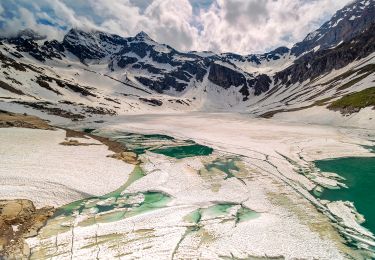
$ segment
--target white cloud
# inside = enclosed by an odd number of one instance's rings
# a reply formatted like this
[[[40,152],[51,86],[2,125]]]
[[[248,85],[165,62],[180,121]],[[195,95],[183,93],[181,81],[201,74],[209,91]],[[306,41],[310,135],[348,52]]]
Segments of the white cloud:
[[[192,7],[188,0],[155,0],[145,11],[145,15],[152,24],[153,29],[151,31],[151,35],[155,37],[156,40],[164,42],[180,49],[188,50],[194,45],[194,41],[198,40],[198,30],[191,25],[193,17]]]
[[[180,50],[211,50],[219,52],[228,52],[247,53],[262,52],[283,45],[290,45],[304,38],[306,34],[315,29],[326,19],[351,0],[209,0],[204,0],[204,7],[197,11],[198,2],[190,0],[143,0],[139,2],[135,0],[93,0],[89,1],[77,0],[35,0],[31,2],[27,0],[9,0],[0,3],[0,20],[4,34],[14,33],[20,29],[28,27],[47,35],[51,38],[61,39],[66,30],[72,27],[80,27],[107,31],[125,36],[134,35],[142,30],[146,32],[157,41],[168,44]],[[7,8],[12,10],[13,15],[6,14]]]
[[[259,52],[282,45],[290,45],[302,39],[309,32],[317,28],[322,21],[323,17],[327,18],[332,15],[335,11],[345,5],[350,0],[312,0],[308,1],[304,0],[265,0],[261,1],[253,0],[218,0],[217,5],[205,12],[201,13],[200,18],[204,28],[201,34],[201,39],[198,44],[197,48],[201,49],[205,46],[211,49],[217,49],[220,51],[236,51],[244,53],[255,52]]]

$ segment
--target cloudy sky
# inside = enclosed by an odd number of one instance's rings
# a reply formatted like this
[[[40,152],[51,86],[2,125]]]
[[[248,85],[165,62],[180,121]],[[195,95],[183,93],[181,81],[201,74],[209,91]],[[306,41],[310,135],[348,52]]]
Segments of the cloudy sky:
[[[125,36],[132,36],[142,30],[149,34],[152,38],[159,42],[168,44],[180,50],[209,50],[217,52],[234,52],[243,54],[264,52],[282,45],[289,46],[298,41],[302,40],[307,33],[317,28],[338,10],[351,0],[1,0],[0,5],[0,33],[5,34],[13,34],[18,30],[24,28],[31,28],[46,35],[50,38],[62,39],[65,32],[72,27],[103,30]]]

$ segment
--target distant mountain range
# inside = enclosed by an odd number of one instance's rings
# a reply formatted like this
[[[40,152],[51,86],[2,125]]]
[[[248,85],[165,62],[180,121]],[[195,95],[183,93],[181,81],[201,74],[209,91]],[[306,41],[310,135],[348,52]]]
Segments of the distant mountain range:
[[[0,96],[16,99],[11,102],[38,102],[45,101],[60,106],[61,102],[86,103],[85,106],[99,107],[117,113],[132,110],[143,103],[149,106],[164,106],[168,109],[179,110],[179,104],[185,109],[212,110],[238,110],[268,117],[279,112],[293,111],[310,107],[319,104],[327,105],[336,98],[363,88],[360,82],[373,76],[374,68],[367,65],[373,63],[371,56],[375,51],[375,0],[364,0],[353,2],[340,10],[317,30],[308,34],[304,40],[295,44],[292,48],[280,47],[268,53],[243,55],[228,53],[217,54],[210,52],[180,52],[167,45],[155,42],[143,31],[134,36],[126,38],[116,35],[98,31],[86,31],[75,28],[67,32],[63,41],[51,40],[46,41],[44,36],[29,29],[20,32],[14,37],[1,39],[1,59],[3,74],[1,75]],[[80,102],[80,98],[64,94],[61,87],[80,95],[96,97],[95,100],[85,100]],[[119,84],[125,89],[131,89],[137,93],[122,93],[116,90]],[[87,76],[78,77],[87,73],[96,74],[97,81],[92,82]],[[358,81],[343,89],[349,78],[354,78]],[[346,75],[331,75],[343,68]],[[103,78],[107,83],[102,86],[96,84]],[[358,64],[359,59],[369,59]],[[25,68],[24,74],[17,68]]]

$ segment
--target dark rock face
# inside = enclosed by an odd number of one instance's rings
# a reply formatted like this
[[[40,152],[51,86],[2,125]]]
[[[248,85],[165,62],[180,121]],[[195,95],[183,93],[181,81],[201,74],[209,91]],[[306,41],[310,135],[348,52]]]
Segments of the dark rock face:
[[[281,72],[276,73],[275,78],[276,83],[288,85],[298,82],[302,82],[309,79],[313,79],[334,69],[339,69],[358,59],[364,58],[373,52],[375,52],[375,23],[359,35],[355,37],[350,41],[344,43],[333,49],[322,50],[314,53],[309,53],[296,60],[294,64]]]
[[[156,106],[162,106],[163,102],[161,100],[155,99],[139,98],[139,100],[140,100],[149,104],[149,105]]]
[[[226,60],[229,61],[235,60],[233,61],[239,61],[243,62],[247,61],[247,60],[246,56],[244,56],[234,53],[224,53],[220,55]],[[254,59],[254,62],[260,62],[259,61],[257,58],[256,61]]]
[[[189,85],[186,83],[178,82],[176,79],[168,74],[164,74],[162,78],[152,79],[144,77],[136,77],[137,80],[144,85],[155,91],[159,93],[163,93],[166,90],[168,90],[172,88],[180,92],[184,90]]]
[[[248,86],[243,86],[239,91],[243,96],[243,101],[247,101],[249,97],[250,94]]]
[[[60,92],[52,88],[47,81],[44,80],[42,76],[41,76],[37,78],[36,83],[41,87],[53,92],[58,95],[63,95]]]
[[[52,58],[60,59],[64,56],[63,52],[65,50],[61,43],[55,40],[50,41],[46,41],[41,45],[35,41],[45,40],[46,36],[40,34],[30,29],[26,29],[18,32],[16,36],[11,37],[4,39],[6,41],[11,44],[14,44],[18,52],[11,52],[11,54],[17,58],[22,58],[23,56],[20,52],[24,52],[28,53],[33,57],[38,60],[42,62],[46,61],[48,59],[54,59]]]
[[[268,75],[262,74],[257,76],[253,79],[248,80],[248,85],[254,89],[254,93],[257,97],[258,96],[263,93],[268,91],[270,87],[272,81],[270,77]]]
[[[65,48],[79,58],[83,62],[88,59],[101,59],[108,55],[110,55],[117,51],[117,47],[125,44],[125,39],[117,35],[96,31],[92,32],[85,32],[81,30],[71,29],[65,36],[62,43]]]
[[[39,46],[34,40],[27,38],[12,38],[8,39],[9,44],[10,43],[16,45],[16,47],[17,51],[22,52],[26,52],[36,59],[43,62],[47,60],[45,59],[50,59],[54,58],[61,59],[64,55],[62,52],[64,51],[64,47],[59,43],[55,40],[50,42],[46,41],[43,46]]]
[[[25,95],[22,91],[13,87],[7,83],[0,80],[0,88],[8,91],[15,94],[20,95]]]
[[[235,70],[222,65],[216,63],[212,63],[210,67],[208,78],[209,80],[217,85],[227,89],[232,86],[238,87],[242,86],[239,91],[244,97],[243,100],[244,101],[248,100],[250,93],[250,89],[254,89],[254,95],[259,95],[269,90],[270,86],[272,82],[271,78],[267,74],[262,74],[255,76],[255,77],[246,73],[242,73]]]
[[[17,45],[16,46],[17,51],[22,52],[26,52],[30,54],[31,56],[40,61],[45,61],[45,59],[41,53],[40,52],[39,47],[37,43],[30,39],[18,38],[12,38],[8,40],[9,43]]]
[[[358,0],[338,11],[336,13],[331,20],[325,23],[317,30],[307,35],[307,36],[302,42],[295,44],[291,50],[292,54],[298,56],[306,52],[312,51],[315,47],[320,46],[320,50],[327,49],[337,45],[341,42],[345,42],[350,40],[372,24],[375,20],[375,0],[365,0],[367,1]]]
[[[138,59],[134,57],[121,57],[117,63],[117,64],[120,68],[124,68],[128,65],[135,63],[139,60]]]
[[[210,67],[209,76],[208,74],[208,79],[215,84],[227,89],[232,86],[247,86],[247,82],[246,78],[243,74],[229,68],[225,66],[220,65],[216,63],[212,63]]]
[[[120,54],[134,53],[142,59],[142,58],[146,57],[148,51],[151,51],[151,46],[143,42],[135,42],[137,43],[132,43],[125,45],[123,49],[121,50]]]
[[[153,65],[142,62],[139,62],[140,68],[141,69],[145,70],[152,74],[162,74],[164,71],[164,69],[160,69],[153,66]]]
[[[54,52],[61,53],[65,51],[65,47],[61,43],[56,40],[51,40],[53,41],[45,41],[43,46],[41,48],[47,52],[51,53]]]
[[[268,53],[265,53],[264,56],[268,61],[272,60],[276,60],[280,59],[281,56],[287,54],[290,50],[289,48],[285,47],[279,47],[274,50]]]

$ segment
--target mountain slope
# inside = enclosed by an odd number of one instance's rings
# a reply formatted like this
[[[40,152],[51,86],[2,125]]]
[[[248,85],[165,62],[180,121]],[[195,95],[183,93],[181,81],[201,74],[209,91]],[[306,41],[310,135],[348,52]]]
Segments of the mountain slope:
[[[374,22],[375,10],[374,0],[363,0],[361,1],[354,1],[338,11],[336,13],[332,18],[315,31],[308,34],[302,42],[295,44],[291,50],[292,54],[299,56],[303,53],[309,52],[313,50],[322,50],[334,47],[343,42],[349,41],[368,27]]]
[[[2,102],[28,106],[52,114],[62,115],[78,120],[86,116],[112,115],[133,112],[196,111],[232,111],[247,112],[255,115],[269,117],[277,113],[297,111],[323,105],[327,106],[336,99],[353,92],[372,87],[375,38],[375,0],[354,1],[337,12],[330,20],[291,49],[281,47],[264,54],[237,55],[232,53],[218,54],[207,52],[180,52],[167,45],[155,42],[146,33],[142,32],[133,37],[124,37],[103,32],[72,29],[66,34],[62,42],[55,41],[44,41],[43,36],[30,30],[20,32],[17,36],[1,40],[1,55],[0,94]]]

